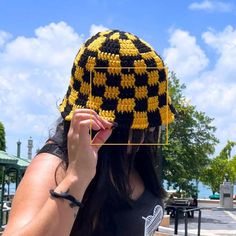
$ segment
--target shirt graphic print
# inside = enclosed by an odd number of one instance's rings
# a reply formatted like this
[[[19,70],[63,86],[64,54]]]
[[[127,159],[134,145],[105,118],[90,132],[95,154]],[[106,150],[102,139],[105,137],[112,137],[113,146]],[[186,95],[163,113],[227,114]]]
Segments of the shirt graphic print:
[[[163,217],[163,209],[160,205],[156,205],[153,211],[153,214],[146,217],[141,217],[145,220],[144,231],[144,236],[153,236],[154,234],[161,222]]]

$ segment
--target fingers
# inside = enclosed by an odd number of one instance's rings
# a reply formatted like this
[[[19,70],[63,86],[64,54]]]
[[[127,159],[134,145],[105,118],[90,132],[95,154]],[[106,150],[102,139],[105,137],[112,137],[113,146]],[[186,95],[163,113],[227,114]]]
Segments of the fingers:
[[[84,109],[76,109],[73,116],[75,116],[77,114],[88,114],[100,121],[105,128],[109,128],[111,124],[112,123],[108,121],[99,116],[94,110],[90,109],[82,108]]]
[[[79,125],[81,121],[85,120],[94,121],[101,129],[105,129],[104,125],[101,122],[94,114],[82,113],[78,113],[78,112],[74,114],[71,122],[73,127],[79,129]]]
[[[100,126],[98,125],[97,124],[94,120],[90,121],[91,120],[84,120],[80,122],[79,125],[79,136],[80,134],[82,138],[83,136],[83,140],[84,138],[88,138],[90,137],[89,133],[90,127],[91,124],[93,130],[97,130],[95,131],[101,130]]]
[[[98,153],[98,151],[101,147],[107,140],[112,133],[112,129],[104,129],[106,130],[101,130],[97,133],[92,141],[92,144],[94,144],[94,148]]]
[[[88,119],[96,121],[100,126],[102,129],[109,128],[111,127],[112,123],[104,119],[97,114],[94,110],[88,109],[76,109],[74,113],[71,121],[71,125],[78,127],[78,122],[80,122],[82,120]]]
[[[79,138],[79,143],[84,147],[90,145],[90,128],[94,130],[99,131],[95,136],[93,142],[100,144],[96,146],[94,144],[95,150],[99,151],[99,149],[112,133],[111,128],[112,128],[114,124],[113,123],[101,118],[95,111],[88,109],[77,109],[74,113],[71,122],[71,126],[68,134],[72,134],[76,135],[77,134]]]
[[[69,166],[68,168],[73,175],[75,175],[78,173],[84,173],[83,175],[89,176],[89,180],[93,178],[96,172],[97,158],[97,152],[102,145],[107,139],[110,135],[112,131],[111,128],[114,123],[106,121],[100,117],[98,115],[95,111],[88,109],[79,109],[74,112],[70,125],[70,128],[68,134],[68,143],[67,141],[68,149],[68,154]],[[90,127],[91,129],[99,132],[96,135],[95,141],[102,144],[98,146],[92,146],[91,143]]]
[[[95,136],[92,142],[97,143],[98,143],[97,147],[94,148],[98,151],[99,149],[106,141],[111,134],[112,133],[112,129],[100,129],[100,127],[95,123],[97,122],[92,121],[92,129],[97,131],[100,130]],[[89,133],[91,122],[90,120],[84,120],[80,122],[79,127],[79,136],[82,137],[81,140],[82,145],[85,146],[90,145],[90,135]]]

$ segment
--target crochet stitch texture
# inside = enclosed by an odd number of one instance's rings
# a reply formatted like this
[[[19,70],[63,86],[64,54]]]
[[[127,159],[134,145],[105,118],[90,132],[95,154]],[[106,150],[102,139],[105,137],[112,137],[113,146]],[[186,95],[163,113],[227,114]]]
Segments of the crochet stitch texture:
[[[68,90],[62,102],[59,107],[62,117],[66,120],[70,121],[75,110],[79,108],[88,108],[93,109],[102,117],[110,121],[114,121],[118,123],[120,127],[125,127],[135,129],[144,129],[148,127],[156,127],[163,124],[166,125],[174,120],[174,110],[167,92],[167,83],[168,73],[161,58],[149,44],[131,33],[115,30],[110,30],[98,33],[86,41],[79,51],[75,58],[72,69],[70,83]]]

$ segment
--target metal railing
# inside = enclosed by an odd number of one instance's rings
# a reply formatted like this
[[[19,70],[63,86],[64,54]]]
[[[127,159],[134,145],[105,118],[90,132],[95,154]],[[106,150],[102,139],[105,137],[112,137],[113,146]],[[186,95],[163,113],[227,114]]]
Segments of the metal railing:
[[[0,218],[0,232],[4,229],[8,221],[9,215],[11,208],[11,201],[2,201],[3,205],[0,206],[1,211]]]
[[[185,210],[181,208],[176,208],[175,215],[175,221],[174,234],[178,235],[178,225],[180,212],[184,213],[184,217],[185,221],[184,219],[185,229],[185,234],[183,235],[188,236],[188,220],[189,214],[193,213],[192,214],[193,217],[194,212],[197,211],[198,211],[198,229],[197,236],[200,236],[201,224],[201,209],[203,208],[194,208]]]
[[[185,219],[185,236],[188,236],[188,218],[189,214],[187,213],[191,213],[194,214],[195,211],[198,211],[198,229],[197,236],[200,236],[201,224],[201,208],[192,208],[194,209],[183,210]]]

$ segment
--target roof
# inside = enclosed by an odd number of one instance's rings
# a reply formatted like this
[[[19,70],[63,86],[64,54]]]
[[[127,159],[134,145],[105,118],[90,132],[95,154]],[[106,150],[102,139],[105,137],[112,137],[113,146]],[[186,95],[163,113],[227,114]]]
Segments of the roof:
[[[26,159],[20,158],[13,155],[11,155],[4,151],[0,151],[0,164],[11,164],[15,165],[14,164],[20,167],[27,167],[30,163],[30,161]]]
[[[18,157],[14,157],[18,159],[18,160],[17,164],[22,167],[27,167],[30,163],[31,162],[27,159],[25,159]]]

